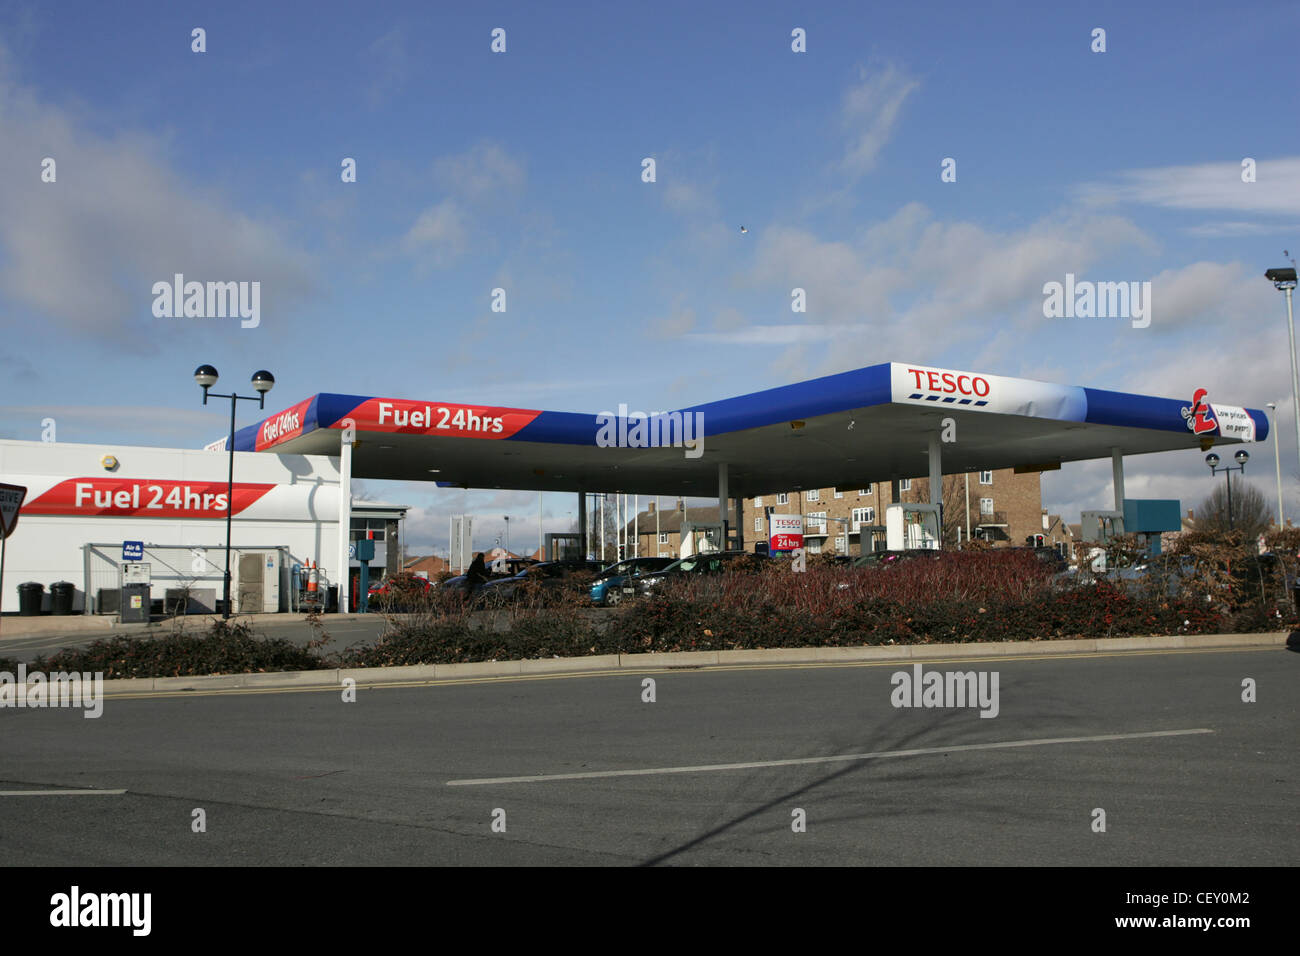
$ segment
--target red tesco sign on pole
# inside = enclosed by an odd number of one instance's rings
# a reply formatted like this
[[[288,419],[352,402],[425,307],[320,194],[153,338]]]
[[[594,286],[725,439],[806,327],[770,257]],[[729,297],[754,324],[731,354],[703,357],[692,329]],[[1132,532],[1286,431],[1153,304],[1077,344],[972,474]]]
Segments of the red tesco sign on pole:
[[[770,518],[770,528],[769,551],[789,551],[803,548],[803,519],[801,515],[780,515],[772,514]]]

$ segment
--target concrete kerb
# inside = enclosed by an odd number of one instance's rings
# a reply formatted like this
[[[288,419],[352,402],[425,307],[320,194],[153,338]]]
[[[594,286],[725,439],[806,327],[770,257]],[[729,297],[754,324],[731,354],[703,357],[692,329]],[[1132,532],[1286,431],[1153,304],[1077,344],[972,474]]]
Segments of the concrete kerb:
[[[984,643],[757,649],[609,655],[586,657],[402,666],[207,676],[104,680],[105,696],[165,691],[342,686],[344,678],[353,678],[359,685],[550,674],[657,670],[675,668],[706,668],[711,666],[856,663],[994,656],[1042,656],[1099,652],[1286,645],[1289,631],[1247,634],[1186,635]]]

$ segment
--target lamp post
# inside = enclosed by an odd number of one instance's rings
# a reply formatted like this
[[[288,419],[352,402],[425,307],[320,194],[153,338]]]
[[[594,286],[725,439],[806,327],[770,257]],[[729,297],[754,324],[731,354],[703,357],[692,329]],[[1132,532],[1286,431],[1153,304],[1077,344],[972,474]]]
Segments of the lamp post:
[[[258,401],[260,408],[264,408],[264,396],[274,386],[274,377],[267,371],[261,370],[253,374],[251,381],[253,387],[258,393],[258,397],[240,396],[233,392],[229,394],[211,393],[210,388],[218,381],[218,371],[210,365],[202,365],[194,372],[194,378],[203,390],[203,404],[206,405],[209,397],[231,399],[230,429],[227,444],[229,458],[226,525],[225,566],[223,600],[223,619],[228,620],[231,615],[231,582],[230,559],[233,504],[233,485],[234,443],[236,408],[238,400]]]
[[[504,516],[505,526],[505,547],[507,552],[510,553],[509,536],[509,523],[510,517],[508,515]]]
[[[1278,505],[1278,531],[1283,530],[1284,522],[1283,499],[1278,433],[1276,427],[1276,403],[1267,403],[1267,407],[1272,410],[1273,418],[1271,423],[1275,441],[1275,459],[1277,483]]]
[[[1292,293],[1297,283],[1297,276],[1294,259],[1291,268],[1275,268],[1266,270],[1265,277],[1271,281],[1278,290],[1284,292],[1286,299],[1290,348],[1289,352],[1290,356],[1293,384],[1293,412],[1295,419],[1297,442],[1297,453],[1300,457],[1300,374],[1297,370],[1297,364],[1292,303]],[[1289,255],[1288,251],[1284,249],[1284,256]]]
[[[1227,498],[1229,530],[1234,530],[1234,518],[1232,505],[1230,472],[1235,470],[1240,471],[1244,474],[1245,465],[1249,458],[1249,454],[1244,450],[1238,450],[1234,456],[1234,460],[1238,462],[1238,466],[1225,466],[1219,467],[1220,457],[1214,453],[1208,454],[1205,459],[1214,476],[1220,470],[1224,471],[1227,484]]]

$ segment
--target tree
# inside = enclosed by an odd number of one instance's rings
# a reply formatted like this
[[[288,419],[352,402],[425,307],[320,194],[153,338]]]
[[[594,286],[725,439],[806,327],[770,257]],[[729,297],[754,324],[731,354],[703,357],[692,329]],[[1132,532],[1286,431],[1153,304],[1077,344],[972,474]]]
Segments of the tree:
[[[969,516],[966,512],[967,495],[966,490],[967,483],[965,474],[943,476],[942,484],[942,530],[943,548],[948,549],[957,548],[960,527],[963,547],[977,518],[978,498]]]
[[[1241,478],[1233,480],[1231,527],[1242,533],[1246,541],[1252,541],[1271,527],[1271,513],[1268,501],[1256,487]],[[1213,491],[1201,503],[1195,513],[1195,526],[1197,531],[1226,532],[1230,527],[1227,488],[1225,482],[1217,484]]]

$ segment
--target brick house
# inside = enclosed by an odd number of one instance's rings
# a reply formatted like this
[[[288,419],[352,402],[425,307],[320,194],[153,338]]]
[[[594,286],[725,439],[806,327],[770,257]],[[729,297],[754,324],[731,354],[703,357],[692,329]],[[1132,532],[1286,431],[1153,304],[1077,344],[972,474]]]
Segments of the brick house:
[[[1017,546],[1032,543],[1034,534],[1045,534],[1039,473],[1016,474],[1012,468],[944,477],[943,492],[945,508],[945,546],[952,547],[970,535],[986,539],[996,546]],[[859,489],[824,488],[799,490],[743,499],[739,526],[745,550],[753,551],[755,544],[768,540],[764,509],[771,506],[776,514],[803,514],[806,550],[810,553],[858,554],[862,526],[883,526],[886,507],[893,502],[890,482],[881,482]],[[627,531],[629,541],[639,536],[641,556],[680,555],[680,523],[683,512],[675,508],[660,510],[658,534],[655,530],[655,510],[652,502],[647,510],[640,513],[636,528],[630,522]],[[900,480],[899,502],[928,502],[928,478]],[[713,506],[687,508],[684,513],[691,523],[717,523],[719,510]],[[1074,540],[1056,515],[1058,528],[1056,540]],[[733,507],[730,520],[733,536],[738,525]],[[968,487],[970,506],[969,516],[965,514]]]
[[[679,557],[681,544],[681,526],[683,519],[697,525],[719,523],[719,511],[716,506],[664,508],[658,512],[656,524],[656,508],[654,502],[649,502],[647,510],[639,513],[638,519],[628,523],[626,530],[627,540],[636,542],[640,545],[635,554],[642,557]],[[735,527],[735,513],[733,507],[730,514],[731,528]]]
[[[447,559],[434,555],[411,558],[405,564],[404,571],[414,574],[420,573],[432,580],[440,573],[448,568]]]
[[[1033,535],[1042,533],[1041,484],[1040,473],[1016,474],[1012,468],[944,477],[942,490],[945,515],[945,545],[950,547],[969,536],[984,538],[996,546],[1024,545]],[[883,526],[886,507],[894,502],[890,482],[879,482],[860,489],[818,488],[746,499],[743,526],[746,550],[752,550],[755,543],[766,540],[765,509],[773,506],[775,514],[804,514],[805,545],[809,553],[858,553],[861,526]],[[900,480],[898,501],[904,503],[929,501],[928,477]],[[968,493],[971,510],[965,511]]]

